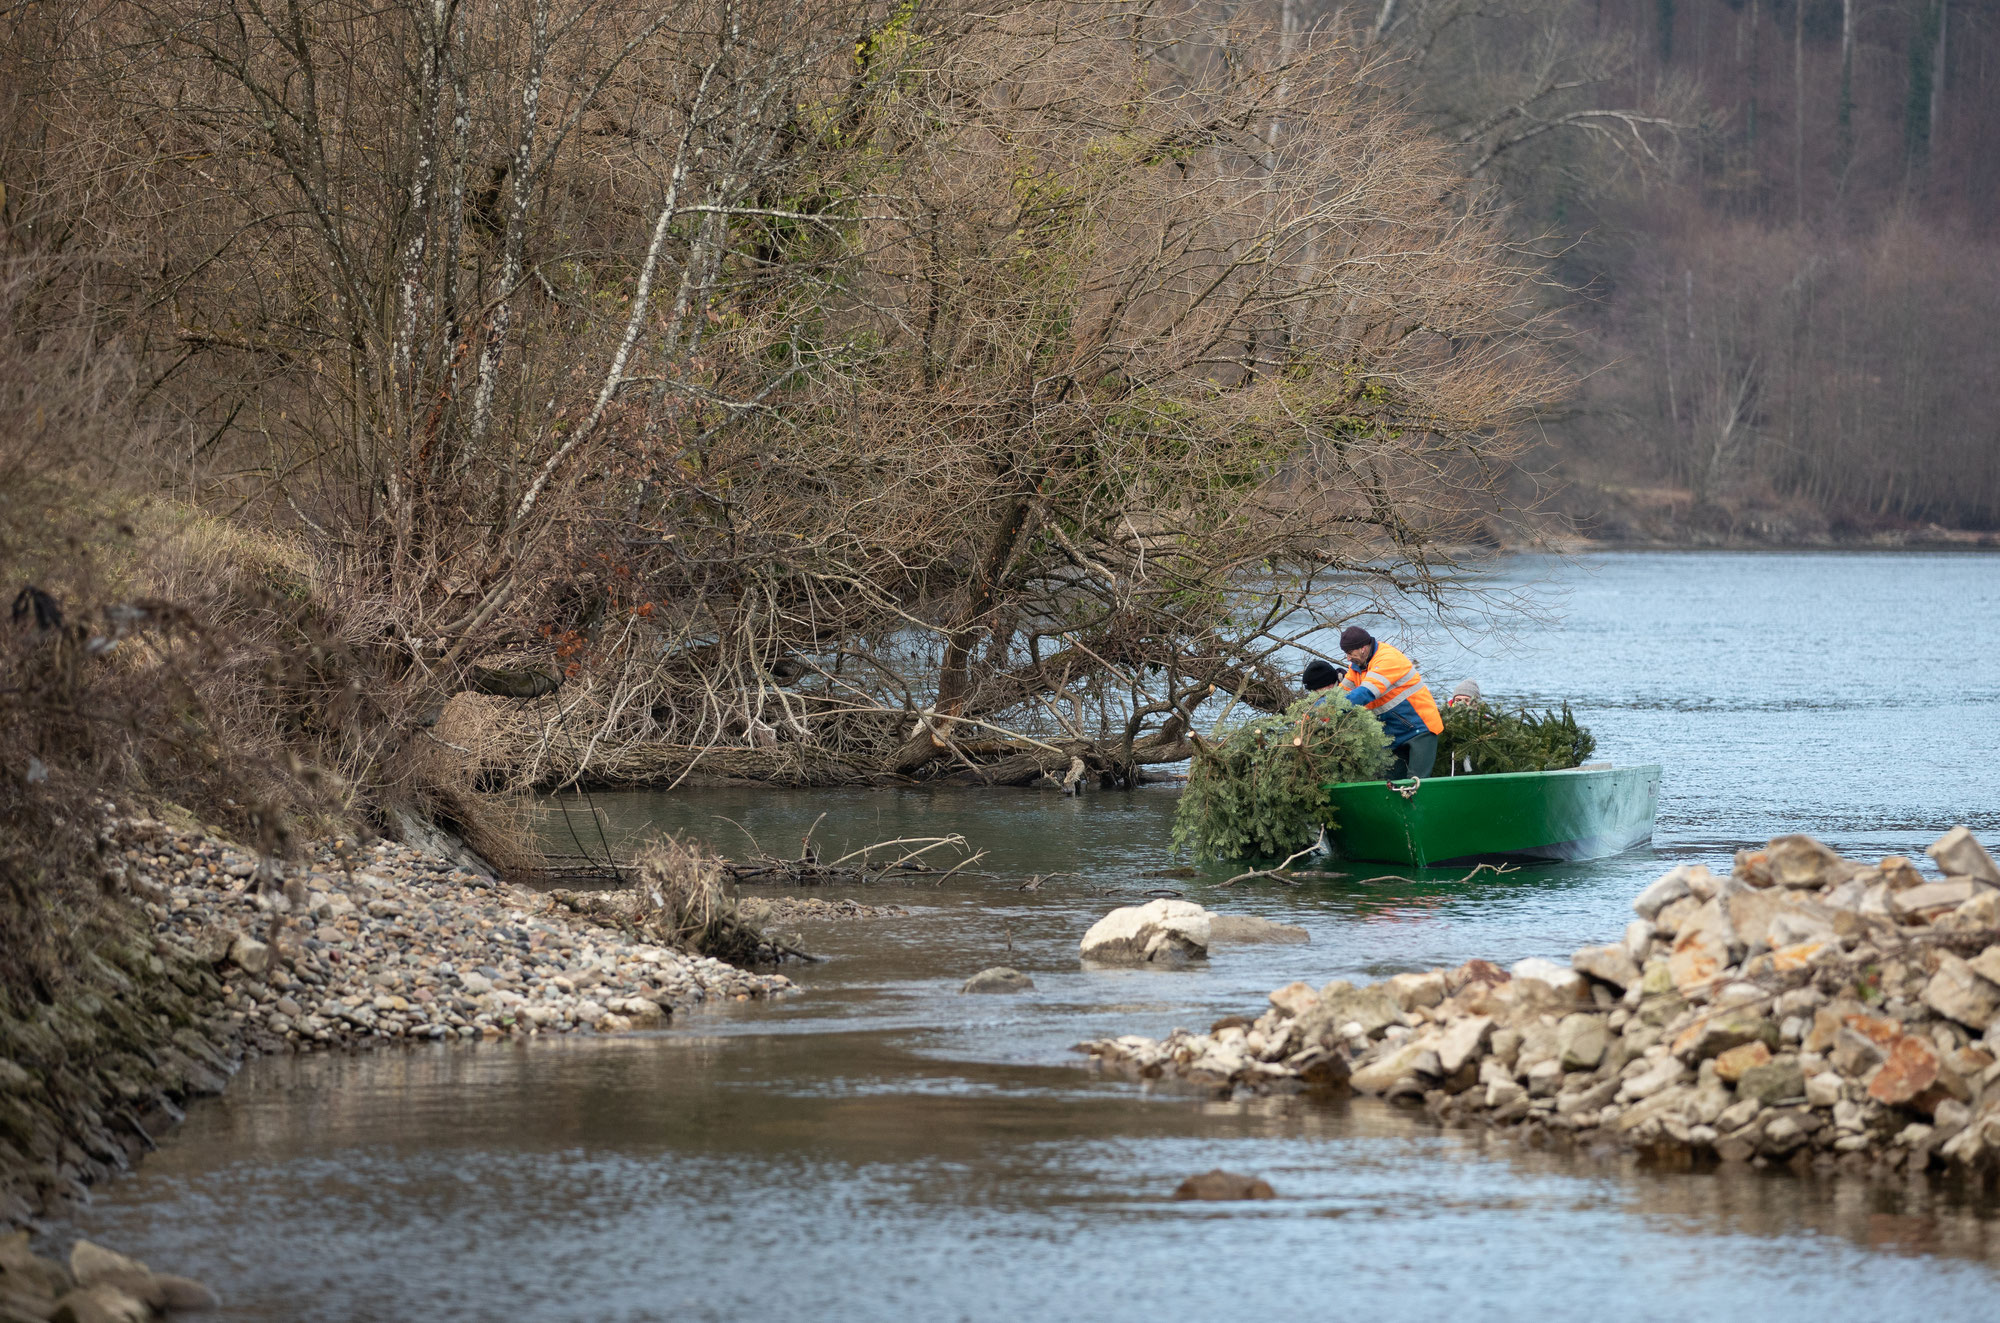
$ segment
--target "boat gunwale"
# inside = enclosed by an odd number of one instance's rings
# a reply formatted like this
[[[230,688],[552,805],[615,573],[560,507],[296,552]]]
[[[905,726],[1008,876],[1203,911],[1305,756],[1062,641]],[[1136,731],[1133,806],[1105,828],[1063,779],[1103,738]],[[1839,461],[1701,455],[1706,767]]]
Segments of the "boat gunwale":
[[[1545,777],[1564,775],[1585,775],[1598,776],[1647,771],[1660,772],[1664,765],[1655,763],[1594,767],[1584,766],[1569,768],[1507,773],[1446,773],[1423,778],[1405,778],[1400,781],[1384,778],[1343,782],[1321,783],[1324,790],[1371,788],[1391,790],[1400,795],[1404,786],[1413,780],[1426,787],[1436,782],[1467,782],[1490,783],[1514,778]]]

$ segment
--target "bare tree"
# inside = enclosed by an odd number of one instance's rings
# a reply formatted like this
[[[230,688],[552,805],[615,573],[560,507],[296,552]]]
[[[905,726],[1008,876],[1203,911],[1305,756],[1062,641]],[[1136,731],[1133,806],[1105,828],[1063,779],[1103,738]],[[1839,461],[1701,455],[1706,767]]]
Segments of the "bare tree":
[[[1499,7],[1465,0],[1389,0],[1378,13],[1369,38],[1390,60],[1383,73],[1412,96],[1415,107],[1462,148],[1469,174],[1503,172],[1516,194],[1545,194],[1557,189],[1599,194],[1630,170],[1658,179],[1672,166],[1683,136],[1702,128],[1703,112],[1691,81],[1646,70],[1641,34],[1603,21],[1602,11],[1568,0],[1513,0]]]
[[[646,471],[640,526],[679,530],[633,575],[654,613],[621,639],[616,677],[559,721],[550,754],[557,770],[648,779],[689,768],[803,779],[944,775],[996,782],[1090,774],[1129,783],[1143,764],[1185,758],[1193,713],[1214,694],[1275,708],[1292,695],[1276,664],[1284,650],[1378,598],[1443,598],[1439,568],[1491,511],[1490,486],[1512,452],[1514,427],[1553,397],[1560,381],[1536,335],[1530,275],[1441,145],[1375,104],[1349,51],[1176,6],[1116,10],[1028,8],[935,46],[865,126],[881,166],[862,183],[870,214],[845,234],[848,276],[791,331],[796,344],[839,345],[725,433],[703,434],[692,467]],[[684,531],[705,521],[730,530],[732,600],[698,590],[720,575],[719,548]]]
[[[534,779],[716,772],[801,781],[915,777],[1132,781],[1143,764],[1182,758],[1203,703],[1283,704],[1286,651],[1361,606],[1445,602],[1453,548],[1485,536],[1520,426],[1562,389],[1523,261],[1451,150],[1384,105],[1361,58],[1335,40],[1193,4],[1026,3],[986,9],[722,0],[654,7],[627,0],[412,0],[272,9],[254,0],[120,0],[43,62],[73,142],[121,172],[113,204],[132,256],[97,324],[147,364],[147,407],[191,442],[191,495],[299,541],[325,663],[298,726],[352,785],[381,800],[468,756]]]

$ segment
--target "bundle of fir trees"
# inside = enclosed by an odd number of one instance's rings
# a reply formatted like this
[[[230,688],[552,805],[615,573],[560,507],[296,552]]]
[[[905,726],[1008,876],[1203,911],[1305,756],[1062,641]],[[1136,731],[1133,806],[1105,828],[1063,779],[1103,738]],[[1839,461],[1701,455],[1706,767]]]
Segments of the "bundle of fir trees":
[[[1374,778],[1385,773],[1392,760],[1380,721],[1368,710],[1350,704],[1333,689],[1308,695],[1283,711],[1239,726],[1219,741],[1198,744],[1172,830],[1175,851],[1191,853],[1197,860],[1283,858],[1311,845],[1333,821],[1326,784]]]
[[[1473,701],[1443,708],[1444,725],[1435,765],[1437,775],[1488,774],[1559,770],[1578,766],[1589,758],[1596,745],[1589,729],[1578,723],[1566,702],[1559,712],[1551,710],[1538,715],[1524,709],[1510,711]]]
[[[1330,689],[1308,695],[1283,711],[1236,727],[1217,742],[1198,743],[1173,826],[1173,847],[1201,861],[1284,858],[1308,847],[1336,824],[1326,785],[1385,776],[1393,763],[1388,740],[1377,717]],[[1444,708],[1435,775],[1458,775],[1560,770],[1581,765],[1595,749],[1594,739],[1565,703],[1559,712],[1511,711],[1477,702]]]

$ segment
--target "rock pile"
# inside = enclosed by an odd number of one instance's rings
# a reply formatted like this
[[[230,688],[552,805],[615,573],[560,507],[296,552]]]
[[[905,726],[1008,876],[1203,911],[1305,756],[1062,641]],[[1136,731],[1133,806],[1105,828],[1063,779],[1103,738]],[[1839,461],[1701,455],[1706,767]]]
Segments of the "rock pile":
[[[214,1310],[220,1302],[205,1286],[186,1278],[152,1272],[146,1265],[82,1239],[71,1248],[68,1267],[30,1252],[28,1232],[20,1231],[0,1238],[0,1323],[40,1323],[41,1319],[64,1323],[133,1323],[178,1313]]]
[[[1131,1036],[1079,1045],[1102,1065],[1144,1078],[1173,1078],[1219,1090],[1261,1092],[1336,1087],[1420,1103],[1439,1119],[1526,1128],[1540,1136],[1641,1150],[1660,1162],[1770,1161],[1906,1169],[2000,1167],[2000,870],[1967,830],[1956,828],[1927,850],[1943,877],[1928,878],[1906,857],[1856,864],[1806,836],[1777,837],[1765,849],[1740,851],[1726,877],[1697,864],[1676,867],[1642,891],[1621,942],[1578,950],[1568,966],[1532,959],[1505,970],[1483,960],[1368,985],[1295,983],[1270,994],[1270,1008],[1254,1020],[1231,1016],[1202,1035],[1179,1029],[1163,1041]]]

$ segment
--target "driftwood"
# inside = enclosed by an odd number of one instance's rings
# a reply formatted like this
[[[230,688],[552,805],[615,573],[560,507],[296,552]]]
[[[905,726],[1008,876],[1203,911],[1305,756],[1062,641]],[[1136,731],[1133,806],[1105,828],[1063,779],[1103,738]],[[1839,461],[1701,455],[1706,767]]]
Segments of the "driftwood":
[[[1163,738],[1158,734],[1135,740],[1128,758],[1118,741],[1069,741],[1040,743],[1022,739],[950,737],[940,746],[946,752],[914,773],[897,772],[880,755],[861,751],[844,752],[783,738],[761,747],[637,742],[591,750],[584,783],[601,788],[651,788],[673,784],[750,784],[798,787],[946,785],[953,786],[1051,786],[1074,792],[1086,778],[1104,784],[1139,779],[1141,768],[1184,762],[1193,748],[1178,732]],[[543,786],[566,786],[577,772],[583,749],[549,748],[539,779]]]
[[[925,855],[953,847],[963,852],[969,848],[962,835],[904,838],[871,844],[829,861],[820,861],[808,830],[798,858],[780,858],[764,852],[743,861],[721,860],[722,871],[737,883],[753,882],[763,885],[780,883],[810,887],[837,884],[873,884],[888,878],[911,882],[926,881],[936,885],[956,874],[985,877],[994,876],[971,868],[985,857],[985,850],[969,853],[947,867],[939,867],[925,860]]]
[[[792,885],[809,888],[833,885],[869,885],[891,879],[908,883],[929,882],[935,886],[956,875],[991,878],[997,875],[975,869],[987,852],[972,851],[962,835],[910,837],[872,843],[829,860],[821,858],[813,838],[824,813],[803,836],[797,858],[769,854],[742,825],[725,818],[745,834],[754,853],[738,859],[714,856],[707,860],[720,876],[735,884]],[[626,891],[640,885],[643,859],[626,861],[611,855],[607,841],[603,859],[588,853],[561,856],[547,855],[542,866],[526,872],[520,880],[563,895]],[[933,863],[928,857],[945,850],[956,850],[962,856],[949,864]]]
[[[560,675],[532,668],[473,667],[467,678],[465,690],[485,695],[521,700],[536,699],[553,693],[563,684]]]
[[[1295,861],[1322,848],[1324,844],[1324,833],[1312,844],[1291,854],[1279,864],[1272,868],[1248,871],[1234,876],[1219,884],[1222,888],[1232,886],[1239,882],[1266,877],[1275,879],[1289,885],[1296,886],[1302,884],[1289,869]],[[1321,874],[1329,877],[1345,877],[1345,874]]]

